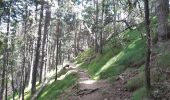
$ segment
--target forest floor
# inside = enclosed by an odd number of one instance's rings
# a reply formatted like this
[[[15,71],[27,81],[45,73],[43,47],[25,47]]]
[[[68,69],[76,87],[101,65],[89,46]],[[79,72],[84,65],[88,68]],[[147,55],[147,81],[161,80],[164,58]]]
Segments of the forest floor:
[[[90,76],[85,70],[78,67],[77,68],[75,64],[72,64],[73,67],[69,68],[72,70],[76,70],[79,79],[75,85],[71,87],[63,93],[60,97],[61,100],[130,100],[132,95],[132,92],[128,91],[125,87],[125,82],[126,84],[128,80],[138,74],[138,72],[134,70],[128,71],[126,71],[117,77],[115,81],[112,83],[107,80],[93,80]]]

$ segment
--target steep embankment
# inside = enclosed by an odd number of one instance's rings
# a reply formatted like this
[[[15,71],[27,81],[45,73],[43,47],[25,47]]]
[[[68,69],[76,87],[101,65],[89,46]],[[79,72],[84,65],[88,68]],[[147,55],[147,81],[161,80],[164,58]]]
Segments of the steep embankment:
[[[146,96],[146,92],[144,86],[143,87],[144,81],[144,70],[145,48],[145,41],[144,26],[141,22],[136,29],[130,30],[126,30],[118,35],[119,36],[114,36],[109,39],[105,44],[103,48],[103,54],[96,54],[93,49],[89,49],[82,53],[77,57],[76,61],[80,68],[75,68],[78,75],[78,80],[75,84],[70,87],[67,84],[71,82],[71,81],[62,85],[64,87],[65,85],[69,87],[69,89],[64,88],[61,95],[56,98],[60,100],[66,99],[69,100],[75,99],[82,100],[101,100],[99,99],[120,100],[128,99],[137,100],[143,100]],[[151,77],[153,86],[155,87],[153,90],[153,98],[159,98],[163,95],[157,95],[164,92],[168,98],[168,88],[166,88],[167,91],[162,91],[159,84],[154,85],[157,82],[161,82],[161,84],[167,83],[168,74],[161,74],[164,73],[170,73],[166,71],[168,70],[169,63],[168,59],[170,59],[169,53],[168,44],[162,46],[163,49],[158,49],[157,45],[154,45],[153,50],[152,58],[151,59],[152,63],[151,70]],[[157,23],[154,17],[151,23],[152,32],[156,34],[156,23]],[[50,86],[42,92],[41,97],[42,97],[48,92],[48,94],[59,94],[53,91],[49,92],[48,90]],[[156,40],[156,35],[152,33],[153,40],[153,44]],[[54,91],[59,91],[60,89],[54,87],[58,87],[57,82],[56,85],[52,85],[56,90]],[[47,94],[45,98],[48,98]],[[162,70],[162,68],[165,69],[167,70]],[[76,65],[71,65],[74,66]]]
[[[93,79],[97,80],[104,79],[108,79],[113,86],[112,87],[112,98],[113,96],[118,99],[116,100],[125,99],[129,99],[133,97],[135,98],[136,97],[134,96],[139,94],[135,92],[133,95],[134,90],[135,91],[139,89],[143,86],[143,67],[145,55],[145,40],[141,38],[141,34],[140,30],[136,29],[132,30],[127,30],[120,34],[121,39],[117,39],[116,44],[114,40],[115,39],[114,37],[109,40],[106,44],[103,49],[104,50],[103,54],[99,55],[100,54],[95,54],[93,50],[91,49],[90,49],[85,52],[84,52],[77,57],[77,63],[81,64],[80,67],[86,69]],[[137,80],[138,82],[135,81]],[[146,90],[141,90],[144,91]]]
[[[140,67],[144,64],[145,50],[144,39],[141,38],[141,35],[140,30],[135,29],[133,30],[127,30],[120,34],[119,38],[113,37],[107,42],[103,48],[103,52],[104,51],[102,55],[94,53],[94,49],[90,49],[80,54],[77,58],[77,64],[80,64],[79,69],[75,69],[77,73],[79,78],[75,85],[71,86],[75,81],[69,81],[73,79],[70,78],[66,78],[60,81],[55,82],[45,87],[45,88],[38,98],[39,99],[50,99],[57,98],[60,100],[64,99],[62,98],[66,98],[69,100],[75,99],[82,100],[94,99],[95,100],[111,99],[115,100],[130,99],[133,97],[143,94],[145,90],[142,88],[143,84],[143,73],[143,67]],[[72,77],[74,79],[75,78],[69,75],[68,77]],[[132,93],[137,90],[134,94]],[[84,85],[84,82],[88,82],[86,83]],[[138,94],[138,90],[139,88],[139,92]],[[62,93],[62,95],[58,95]],[[71,87],[68,89],[66,88]],[[135,81],[138,80],[138,82]]]
[[[144,23],[140,23],[137,28],[132,30],[126,30],[118,35],[119,36],[110,38],[104,46],[103,49],[103,54],[96,54],[93,49],[90,49],[80,54],[77,58],[77,64],[80,64],[80,67],[85,69],[90,75],[93,79],[97,80],[101,80],[105,79],[109,80],[111,84],[113,84],[112,88],[111,86],[113,92],[112,93],[111,91],[113,98],[115,94],[115,100],[119,100],[127,98],[129,99],[136,100],[141,100],[145,99],[146,95],[146,91],[144,87],[144,72],[145,50],[145,44]],[[151,23],[152,35],[152,41],[153,43],[151,59],[151,82],[153,87],[154,87],[152,91],[151,98],[156,99],[169,99],[170,92],[169,94],[170,90],[167,77],[170,76],[169,71],[170,70],[169,66],[170,64],[168,59],[170,59],[169,52],[169,41],[165,43],[161,44],[157,43],[158,44],[153,44],[156,43],[157,35],[156,36],[157,31],[156,28],[157,24],[156,19],[154,16]],[[165,91],[162,90],[164,89]]]

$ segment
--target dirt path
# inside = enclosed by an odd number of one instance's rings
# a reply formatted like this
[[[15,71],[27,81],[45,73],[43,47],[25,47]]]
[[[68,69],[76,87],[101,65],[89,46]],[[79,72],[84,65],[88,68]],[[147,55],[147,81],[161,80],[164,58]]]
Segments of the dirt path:
[[[81,69],[75,67],[74,70],[77,70],[78,76],[79,78],[76,85],[72,87],[63,94],[62,93],[61,100],[130,100],[132,93],[128,91],[124,88],[124,86],[128,78],[126,77],[130,77],[133,75],[126,75],[129,73],[124,73],[122,74],[122,78],[118,79],[112,84],[105,80],[100,80],[98,81],[94,80],[89,76],[87,72]]]

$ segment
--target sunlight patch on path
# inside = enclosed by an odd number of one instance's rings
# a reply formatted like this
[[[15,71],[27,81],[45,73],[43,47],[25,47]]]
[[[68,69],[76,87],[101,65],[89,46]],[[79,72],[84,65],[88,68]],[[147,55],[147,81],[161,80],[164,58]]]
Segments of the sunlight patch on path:
[[[83,84],[93,84],[97,82],[96,80],[84,80],[86,81],[81,81],[78,83]]]

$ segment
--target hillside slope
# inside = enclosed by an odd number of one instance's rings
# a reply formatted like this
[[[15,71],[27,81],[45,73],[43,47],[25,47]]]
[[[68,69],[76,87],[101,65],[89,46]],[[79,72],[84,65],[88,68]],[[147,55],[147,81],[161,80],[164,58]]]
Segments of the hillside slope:
[[[144,24],[142,23],[137,26],[137,28],[130,30],[126,30],[123,32],[119,34],[118,39],[117,37],[113,37],[104,45],[103,50],[104,50],[103,54],[96,54],[93,49],[90,49],[80,54],[77,58],[77,64],[80,64],[80,67],[86,69],[88,72],[93,78],[94,79],[98,80],[103,79],[108,79],[112,83],[114,87],[112,88],[116,91],[120,90],[123,94],[127,91],[134,92],[130,99],[137,100],[143,100],[146,96],[146,91],[144,87],[144,74],[145,52],[145,43]],[[151,98],[157,99],[164,98],[162,99],[167,99],[170,93],[168,93],[169,89],[169,85],[165,83],[169,82],[167,78],[169,75],[167,71],[169,70],[169,64],[170,64],[168,60],[170,56],[169,55],[169,41],[163,44],[156,43],[157,39],[157,34],[156,36],[157,31],[156,26],[157,26],[157,22],[155,17],[154,16],[151,22],[152,36],[153,48],[152,46],[151,65],[151,78],[152,86],[154,87],[152,91]],[[165,94],[161,94],[162,90],[163,91],[160,87],[168,88],[163,92]],[[121,97],[122,96],[119,94],[116,95]]]
[[[93,49],[89,49],[84,52],[83,52],[77,56],[76,61],[77,66],[79,66],[79,69],[85,70],[90,76],[90,79],[97,82],[104,81],[102,80],[109,82],[109,86],[111,95],[106,95],[115,98],[118,100],[124,99],[141,100],[145,99],[146,95],[146,91],[144,87],[144,77],[145,45],[145,41],[144,26],[141,22],[138,26],[138,27],[131,30],[125,30],[124,32],[120,33],[118,37],[113,37],[108,40],[105,44],[103,48],[103,54],[99,54],[95,53]],[[161,69],[168,69],[169,63],[168,59],[170,58],[168,48],[169,42],[168,42],[161,46],[163,47],[158,49],[159,44],[154,44],[156,40],[156,35],[153,33],[156,33],[156,29],[155,27],[157,26],[155,18],[153,18],[151,26],[152,26],[153,49],[152,53],[151,64],[151,79],[153,87],[152,98],[168,98],[169,94],[168,95],[170,89],[168,89],[166,85],[165,85],[168,81],[167,77],[169,76],[167,71]],[[62,96],[66,94],[70,94],[68,92],[69,90],[71,94],[74,91],[73,87],[68,88],[67,86],[68,89],[64,88],[65,89],[60,93],[61,95],[56,96],[57,99],[62,100]],[[49,84],[43,92],[43,94],[40,94],[40,98],[44,96],[44,93],[46,94],[48,91],[51,95],[55,95],[54,91],[49,92],[49,90],[51,86]],[[167,88],[163,95],[161,95],[162,90],[159,86],[163,85]],[[78,82],[77,80],[73,86],[77,86]],[[52,88],[58,87],[57,84],[52,86],[54,87]],[[66,86],[64,85],[71,86],[66,84],[61,86]],[[162,71],[164,71],[164,74],[162,74]],[[158,83],[162,82],[161,85]],[[55,89],[58,91],[58,88]],[[81,78],[80,76],[78,80]],[[157,91],[159,92],[154,92]]]

